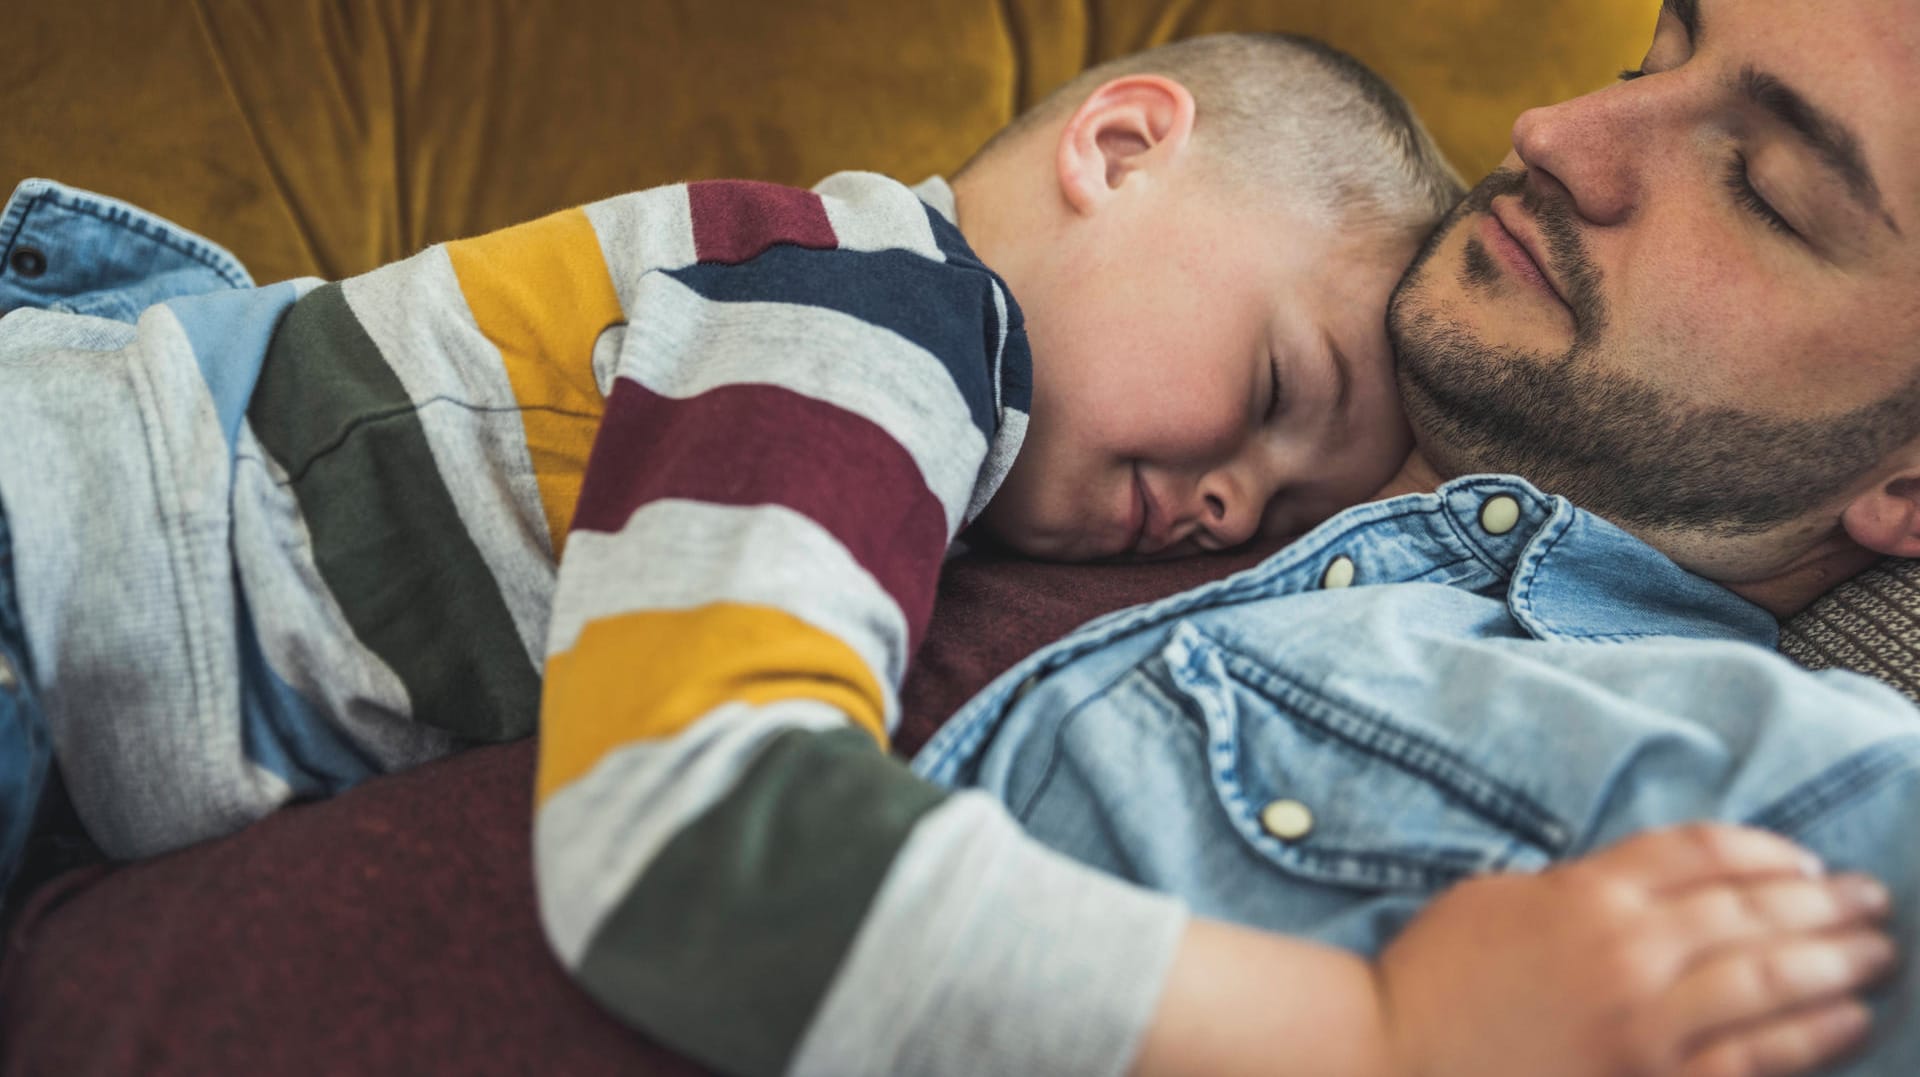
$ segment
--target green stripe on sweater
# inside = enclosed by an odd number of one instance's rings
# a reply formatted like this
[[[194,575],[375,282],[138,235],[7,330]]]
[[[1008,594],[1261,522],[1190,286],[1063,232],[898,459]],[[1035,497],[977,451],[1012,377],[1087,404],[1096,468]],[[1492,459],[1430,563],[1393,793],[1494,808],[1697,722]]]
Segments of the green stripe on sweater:
[[[665,1042],[727,1073],[770,1075],[782,1073],[850,948],[889,869],[914,825],[942,802],[944,794],[877,750],[869,734],[850,729],[823,733],[792,731],[775,737],[742,776],[735,789],[670,841],[592,938],[577,974],[580,982],[603,1004]]]
[[[288,473],[310,534],[321,575],[359,639],[395,671],[407,690],[415,719],[467,739],[494,741],[526,736],[535,728],[540,682],[497,585],[442,482],[415,404],[356,317],[337,283],[319,287],[294,305],[273,338],[247,415],[256,436]]]

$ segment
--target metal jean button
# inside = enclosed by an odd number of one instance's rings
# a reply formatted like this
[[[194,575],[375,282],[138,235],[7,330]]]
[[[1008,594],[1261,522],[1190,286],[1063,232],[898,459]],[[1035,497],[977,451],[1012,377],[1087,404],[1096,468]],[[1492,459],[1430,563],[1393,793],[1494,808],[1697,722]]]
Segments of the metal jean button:
[[[22,246],[15,249],[9,260],[10,268],[20,276],[31,279],[39,277],[45,273],[48,265],[46,255],[35,247]]]

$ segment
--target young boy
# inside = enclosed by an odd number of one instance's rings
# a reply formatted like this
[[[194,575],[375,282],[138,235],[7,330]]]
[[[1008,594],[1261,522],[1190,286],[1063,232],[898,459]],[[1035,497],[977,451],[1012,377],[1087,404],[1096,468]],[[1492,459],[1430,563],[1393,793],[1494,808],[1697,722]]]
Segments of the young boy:
[[[534,845],[543,919],[558,957],[620,1017],[728,1073],[1102,1072],[1286,1062],[1240,1018],[1256,1003],[1328,1032],[1285,1044],[1302,1072],[1405,1072],[1462,1025],[1506,1035],[1499,991],[1436,991],[1447,979],[1531,992],[1532,969],[1469,946],[1475,916],[1437,916],[1404,961],[1375,970],[1313,948],[1213,923],[1039,849],[982,795],[942,796],[885,754],[901,676],[927,621],[941,559],[963,528],[1044,558],[1155,556],[1233,546],[1262,531],[1296,531],[1378,488],[1406,453],[1382,318],[1389,289],[1458,186],[1401,101],[1353,61],[1299,39],[1239,37],[1169,47],[1088,75],[996,140],[950,186],[841,173],[807,192],[749,183],[697,183],[625,196],[424,253],[359,278],[169,299],[126,325],[67,314],[17,310],[0,324],[0,563],[12,568],[0,630],[24,769],[8,824],[22,831],[45,763],[44,729],[85,828],[114,856],[148,855],[232,830],[292,799],[325,795],[478,741],[541,732]],[[1639,874],[1729,896],[1799,871],[1800,854],[1760,835],[1720,831],[1712,856],[1653,838],[1614,857]],[[1843,931],[1872,916],[1806,878],[1795,893],[1826,914],[1762,920],[1762,939]],[[1604,902],[1573,916],[1563,968],[1610,940]],[[1569,1019],[1565,1038],[1662,1001],[1649,989]],[[1528,901],[1564,891],[1551,879],[1511,881]],[[1756,1019],[1803,1001],[1798,995],[1749,1005]],[[1620,1055],[1600,1044],[1592,1072],[1609,1072]]]

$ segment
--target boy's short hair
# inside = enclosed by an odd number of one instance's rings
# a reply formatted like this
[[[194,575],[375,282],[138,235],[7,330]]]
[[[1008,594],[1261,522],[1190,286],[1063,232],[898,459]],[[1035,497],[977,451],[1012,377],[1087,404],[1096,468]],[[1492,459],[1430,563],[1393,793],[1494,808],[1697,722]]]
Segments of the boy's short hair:
[[[1406,101],[1389,83],[1353,57],[1313,38],[1291,34],[1234,33],[1191,38],[1107,62],[1084,71],[992,137],[961,172],[1006,143],[1077,108],[1101,83],[1130,74],[1159,74],[1183,84],[1196,100],[1195,140],[1225,182],[1242,190],[1284,192],[1301,211],[1332,224],[1394,231],[1431,228],[1465,195],[1465,185]]]

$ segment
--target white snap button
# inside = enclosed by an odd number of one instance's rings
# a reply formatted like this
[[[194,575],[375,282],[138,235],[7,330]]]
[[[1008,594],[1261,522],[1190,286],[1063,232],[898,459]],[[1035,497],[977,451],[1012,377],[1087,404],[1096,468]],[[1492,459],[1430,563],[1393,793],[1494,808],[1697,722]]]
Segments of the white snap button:
[[[1480,515],[1480,524],[1488,534],[1496,536],[1504,535],[1512,531],[1518,523],[1520,515],[1520,506],[1513,497],[1501,495],[1489,499],[1484,503]]]
[[[0,690],[11,690],[16,686],[18,679],[12,664],[4,654],[0,654]]]
[[[1280,799],[1269,803],[1261,812],[1260,819],[1263,828],[1274,837],[1283,841],[1296,841],[1308,835],[1314,827],[1314,818],[1309,808],[1298,800]]]
[[[1326,589],[1340,589],[1348,587],[1353,583],[1356,573],[1355,563],[1348,557],[1340,556],[1328,565],[1323,575],[1321,586]]]

